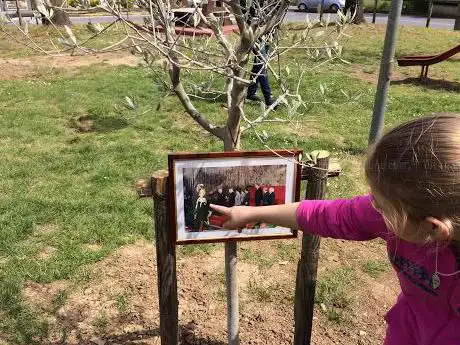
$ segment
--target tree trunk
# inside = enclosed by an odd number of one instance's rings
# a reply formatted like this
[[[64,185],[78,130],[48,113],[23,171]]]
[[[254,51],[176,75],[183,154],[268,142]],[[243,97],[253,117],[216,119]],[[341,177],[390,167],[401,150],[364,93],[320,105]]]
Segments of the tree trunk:
[[[353,16],[353,20],[350,23],[357,24],[365,23],[364,12],[364,1],[362,0],[346,0],[344,9],[345,13],[350,12],[351,16]]]
[[[69,26],[73,23],[71,23],[69,15],[63,10],[57,8],[53,8],[54,13],[50,20],[46,18],[44,16],[42,19],[42,24],[47,25],[51,25],[50,21],[55,25],[58,26],[62,26],[66,25]]]
[[[454,30],[460,30],[460,1],[457,6],[457,12],[454,26]]]

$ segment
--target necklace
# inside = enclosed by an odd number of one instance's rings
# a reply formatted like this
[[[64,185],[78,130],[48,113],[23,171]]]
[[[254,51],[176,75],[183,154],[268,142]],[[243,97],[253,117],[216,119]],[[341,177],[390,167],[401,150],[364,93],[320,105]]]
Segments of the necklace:
[[[435,267],[435,272],[432,276],[431,284],[434,289],[438,289],[440,287],[441,279],[440,281],[440,276],[444,277],[448,277],[453,276],[459,273],[460,273],[460,269],[452,273],[442,273],[438,271],[438,249],[439,245],[440,244],[436,243],[436,248]]]

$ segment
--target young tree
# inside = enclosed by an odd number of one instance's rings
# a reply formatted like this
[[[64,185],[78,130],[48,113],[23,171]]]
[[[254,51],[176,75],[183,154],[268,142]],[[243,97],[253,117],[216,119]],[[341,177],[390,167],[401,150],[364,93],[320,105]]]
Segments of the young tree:
[[[89,39],[80,42],[67,25],[64,31],[56,27],[61,37],[58,41],[65,46],[57,53],[74,52],[79,49],[86,53],[106,51],[128,47],[134,52],[142,56],[147,66],[153,70],[164,87],[175,94],[188,114],[204,129],[223,141],[225,150],[239,149],[241,136],[246,130],[254,130],[264,122],[290,122],[307,107],[300,93],[299,87],[305,72],[319,64],[336,59],[341,59],[341,47],[338,42],[344,31],[347,17],[340,13],[337,23],[306,21],[289,32],[283,26],[283,20],[290,4],[288,0],[222,0],[224,12],[205,14],[194,0],[194,9],[180,25],[175,4],[164,0],[139,0],[138,5],[149,13],[143,26],[128,20],[116,2],[106,3],[104,9],[114,15],[116,20],[104,28],[100,25],[88,24],[88,28],[94,33],[92,39],[102,35],[113,26],[122,24],[125,37],[115,44],[99,50],[86,47]],[[269,72],[271,78],[277,82],[280,95],[272,106],[263,108],[259,116],[252,119],[245,115],[244,106],[247,87],[256,80],[257,75],[251,75],[249,63],[254,53],[264,65],[260,73]],[[226,119],[217,124],[210,121],[207,115],[198,109],[195,103],[196,99],[210,98],[225,98]],[[291,75],[288,67],[284,68],[279,63],[292,50],[303,52],[300,64],[304,66],[296,81]],[[48,19],[57,9],[46,0],[35,0],[38,4],[37,9]],[[186,36],[185,31],[205,27],[214,37]],[[238,34],[224,35],[223,21],[231,20],[238,27]],[[274,109],[280,104],[285,108],[273,117]],[[261,50],[267,46],[271,47],[268,55],[261,54]],[[265,134],[257,132],[259,139],[264,140]]]

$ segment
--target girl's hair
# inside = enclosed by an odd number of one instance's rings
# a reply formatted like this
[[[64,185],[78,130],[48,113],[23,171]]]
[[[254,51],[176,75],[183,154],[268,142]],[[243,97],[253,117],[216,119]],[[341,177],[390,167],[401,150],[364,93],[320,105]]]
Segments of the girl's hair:
[[[440,219],[451,227],[450,238],[460,226],[460,114],[439,113],[432,116],[420,118],[396,127],[381,138],[371,149],[366,164],[366,176],[374,195],[379,198],[380,207],[384,216],[392,231],[404,238],[411,238],[424,241],[430,241],[432,234],[422,231],[420,225],[425,218],[430,216]],[[417,230],[410,234],[402,234],[408,224]]]

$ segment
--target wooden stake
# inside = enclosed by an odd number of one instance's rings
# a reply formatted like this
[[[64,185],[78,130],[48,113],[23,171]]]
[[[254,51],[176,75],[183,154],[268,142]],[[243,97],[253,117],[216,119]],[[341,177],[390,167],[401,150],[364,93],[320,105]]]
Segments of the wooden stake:
[[[154,204],[154,223],[156,244],[157,262],[158,286],[160,313],[160,336],[162,345],[178,345],[178,304],[177,285],[175,245],[172,232],[169,227],[168,208],[168,171],[161,170],[154,173],[151,179],[152,183],[152,192]]]
[[[294,345],[309,345],[311,340],[316,282],[320,242],[320,237],[313,235],[304,232],[302,239],[302,250],[301,257],[298,263],[296,285],[294,314],[295,320],[295,326]],[[317,164],[312,169],[307,184],[306,199],[324,199],[326,192],[327,181],[329,161],[329,153],[323,150],[317,157]]]

